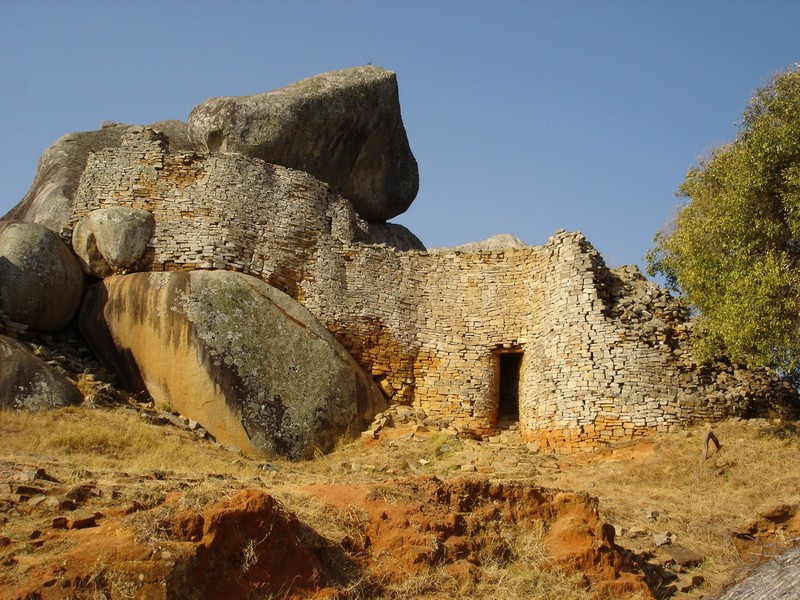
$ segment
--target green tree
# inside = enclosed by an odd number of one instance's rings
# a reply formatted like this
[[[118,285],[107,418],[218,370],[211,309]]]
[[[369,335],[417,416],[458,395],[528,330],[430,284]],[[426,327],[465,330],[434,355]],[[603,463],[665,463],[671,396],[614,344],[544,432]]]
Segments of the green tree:
[[[671,222],[657,234],[647,257],[650,275],[663,274],[672,288],[680,292],[697,313],[697,351],[701,357],[722,353],[749,363],[770,366],[797,382],[800,374],[800,64],[791,69],[774,75],[768,85],[757,91],[746,108],[735,141],[718,148],[688,172],[686,179],[679,189],[679,195],[688,199]]]

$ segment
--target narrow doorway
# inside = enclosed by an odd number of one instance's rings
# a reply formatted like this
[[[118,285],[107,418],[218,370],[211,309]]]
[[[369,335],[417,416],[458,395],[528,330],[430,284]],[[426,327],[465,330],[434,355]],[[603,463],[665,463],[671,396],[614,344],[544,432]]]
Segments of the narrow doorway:
[[[498,353],[499,361],[499,386],[498,409],[498,424],[503,423],[517,422],[519,418],[519,392],[523,353],[519,352]]]

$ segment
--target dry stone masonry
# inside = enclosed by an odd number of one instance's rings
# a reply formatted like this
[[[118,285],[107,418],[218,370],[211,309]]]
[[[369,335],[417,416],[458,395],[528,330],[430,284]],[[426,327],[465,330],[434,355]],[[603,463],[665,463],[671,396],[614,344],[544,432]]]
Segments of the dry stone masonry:
[[[721,362],[697,365],[689,352],[690,321],[683,306],[632,268],[611,271],[580,233],[557,232],[545,245],[462,251],[405,250],[412,244],[370,244],[369,227],[346,200],[310,174],[238,154],[171,150],[168,138],[151,128],[128,128],[120,144],[91,153],[72,202],[69,224],[72,228],[95,210],[123,206],[149,211],[156,222],[139,268],[152,271],[223,269],[254,275],[297,299],[331,331],[395,404],[406,404],[423,411],[434,421],[477,436],[491,433],[503,418],[518,419],[523,436],[544,448],[565,451],[580,450],[656,432],[666,432],[692,422],[763,412],[793,393],[770,373]]]

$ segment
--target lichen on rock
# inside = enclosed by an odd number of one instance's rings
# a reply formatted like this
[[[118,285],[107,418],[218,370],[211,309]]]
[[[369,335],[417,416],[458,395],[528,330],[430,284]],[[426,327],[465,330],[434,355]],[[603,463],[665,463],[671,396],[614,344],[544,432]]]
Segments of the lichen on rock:
[[[73,383],[51,366],[33,354],[25,345],[13,339],[0,335],[0,409],[33,410],[55,408],[78,403],[83,398]]]
[[[315,451],[329,451],[340,437],[357,434],[366,420],[383,408],[383,396],[372,381],[329,332],[293,299],[254,277],[226,271],[195,271],[182,273],[138,274],[111,277],[91,288],[80,319],[83,331],[96,352],[111,365],[118,365],[131,391],[146,391],[158,402],[165,402],[204,425],[220,442],[238,447],[253,454],[301,459],[312,456]]]

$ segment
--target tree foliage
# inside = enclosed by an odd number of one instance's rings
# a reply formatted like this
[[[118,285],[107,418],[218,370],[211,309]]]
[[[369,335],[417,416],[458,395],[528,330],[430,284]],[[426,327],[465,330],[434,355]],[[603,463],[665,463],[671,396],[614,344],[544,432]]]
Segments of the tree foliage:
[[[735,141],[718,148],[688,172],[686,179],[679,189],[679,195],[688,199],[668,226],[656,235],[654,248],[647,255],[649,273],[664,273],[670,286],[679,291],[697,312],[698,350],[701,356],[722,353],[750,363],[770,366],[789,376],[800,375],[800,64],[791,69],[774,75],[768,85],[757,91],[744,112]]]

